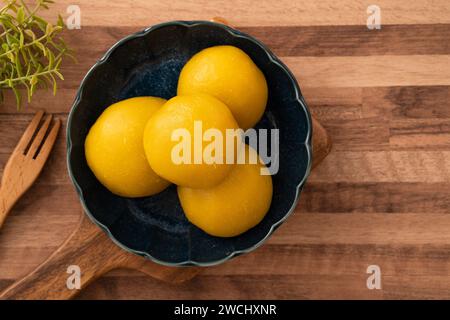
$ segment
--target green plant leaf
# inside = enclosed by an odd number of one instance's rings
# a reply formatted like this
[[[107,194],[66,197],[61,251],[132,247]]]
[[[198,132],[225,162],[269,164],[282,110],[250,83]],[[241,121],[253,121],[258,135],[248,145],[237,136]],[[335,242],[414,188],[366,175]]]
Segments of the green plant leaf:
[[[17,105],[17,109],[20,109],[21,103],[21,96],[17,89],[15,87],[11,87],[11,89],[12,89],[15,96]]]
[[[73,51],[69,49],[62,38],[58,36],[64,26],[63,18],[58,14],[55,25],[40,16],[39,11],[46,9],[54,2],[50,0],[35,0],[32,8],[31,1],[19,0],[3,0],[6,4],[0,11],[0,102],[3,101],[4,90],[12,90],[16,98],[17,107],[20,108],[22,102],[21,93],[26,91],[29,102],[37,89],[46,88],[51,84],[53,88],[53,93],[56,94],[57,88],[57,78],[65,80],[60,70],[63,58],[68,57],[73,58]]]
[[[24,7],[19,7],[17,10],[16,14],[17,22],[20,24],[18,25],[22,25],[25,19]]]

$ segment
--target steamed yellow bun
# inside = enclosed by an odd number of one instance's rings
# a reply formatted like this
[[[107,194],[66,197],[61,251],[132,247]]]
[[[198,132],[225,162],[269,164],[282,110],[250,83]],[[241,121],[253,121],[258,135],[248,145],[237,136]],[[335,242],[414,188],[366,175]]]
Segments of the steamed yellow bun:
[[[228,176],[219,184],[213,187],[200,189],[196,189],[181,187],[177,188],[180,201],[185,214],[189,221],[210,235],[221,237],[232,237],[243,233],[258,224],[264,217],[269,210],[272,198],[272,180],[270,175],[261,175],[261,169],[268,174],[268,170],[261,162],[253,164],[247,163],[245,164],[236,164]],[[245,147],[246,158],[248,159],[250,154],[257,155],[255,150],[247,145]]]
[[[143,141],[144,128],[151,116],[165,103],[164,99],[153,97],[135,97],[115,103],[104,110],[90,130],[85,141],[85,154],[88,165],[98,180],[113,193],[125,197],[140,197],[152,195],[158,193],[167,187],[170,183],[157,175],[149,165],[144,152]]]
[[[177,93],[181,95],[199,93],[206,93],[214,96],[225,103],[230,109],[241,128],[246,129],[252,127],[259,121],[263,114],[265,109],[268,97],[268,88],[264,75],[248,55],[240,49],[233,46],[224,45],[211,47],[203,50],[194,55],[186,64],[183,68],[179,77]]]
[[[222,102],[211,96],[203,94],[192,95],[176,96],[165,103],[162,108],[155,113],[146,126],[144,137],[144,147],[149,164],[156,173],[167,180],[178,185],[194,188],[203,188],[213,186],[222,181],[231,170],[232,164],[226,164],[226,157],[225,142],[223,145],[221,163],[208,163],[202,152],[210,142],[202,141],[202,136],[195,137],[194,127],[196,123],[201,123],[203,133],[209,129],[215,129],[225,138],[227,129],[237,129],[238,125],[228,107]],[[174,156],[180,155],[184,156],[186,152],[176,152],[183,140],[172,138],[179,128],[183,130],[190,135],[189,154],[183,162],[174,159]],[[200,139],[200,153],[194,151],[194,139]],[[200,163],[195,163],[195,154],[199,154]]]

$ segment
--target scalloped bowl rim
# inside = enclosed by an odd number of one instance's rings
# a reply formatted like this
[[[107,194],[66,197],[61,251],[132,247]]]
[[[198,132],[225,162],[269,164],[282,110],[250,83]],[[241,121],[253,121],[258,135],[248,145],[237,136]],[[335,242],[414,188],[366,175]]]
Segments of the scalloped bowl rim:
[[[127,36],[118,41],[91,67],[82,80],[69,114],[66,131],[67,157],[67,165],[70,178],[75,187],[81,202],[83,208],[88,217],[105,232],[114,243],[124,250],[144,257],[156,263],[167,266],[199,266],[203,267],[217,265],[229,260],[239,255],[250,252],[261,246],[271,235],[275,230],[279,226],[292,214],[299,200],[301,190],[306,180],[310,173],[312,164],[312,122],[310,113],[303,98],[297,81],[289,69],[263,44],[259,41],[228,26],[216,22],[197,20],[199,21],[170,21],[154,25]],[[72,170],[70,161],[72,149],[72,143],[70,130],[73,115],[79,104],[82,98],[83,93],[83,89],[87,80],[93,72],[99,66],[106,62],[112,53],[120,46],[133,39],[145,36],[155,30],[172,25],[182,26],[189,28],[201,25],[210,25],[222,28],[234,37],[243,38],[254,43],[262,49],[266,54],[270,62],[278,66],[281,70],[287,74],[292,84],[295,91],[295,100],[302,108],[305,113],[307,122],[307,135],[304,144],[306,148],[308,158],[307,166],[303,177],[296,187],[295,197],[291,207],[284,216],[272,225],[266,235],[255,244],[245,249],[239,250],[235,250],[223,258],[208,262],[201,262],[190,259],[175,263],[159,260],[146,252],[132,249],[118,241],[106,225],[97,220],[86,206],[83,191],[74,176]]]

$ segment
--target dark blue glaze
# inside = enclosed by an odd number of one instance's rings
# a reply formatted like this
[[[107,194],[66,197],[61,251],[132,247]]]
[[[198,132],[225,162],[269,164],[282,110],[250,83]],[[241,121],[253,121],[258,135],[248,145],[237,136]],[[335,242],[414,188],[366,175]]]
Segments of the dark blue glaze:
[[[68,166],[70,175],[88,216],[106,232],[119,245],[126,250],[146,257],[156,262],[168,265],[211,265],[223,262],[234,256],[253,250],[264,242],[270,235],[293,211],[299,199],[299,195],[311,167],[311,118],[297,83],[290,71],[263,45],[252,37],[224,25],[203,21],[177,22],[157,25],[123,39],[113,46],[97,64],[90,70],[81,84],[69,117],[67,132]],[[176,187],[172,186],[156,196],[134,199],[125,198],[114,195],[99,183],[87,165],[84,152],[84,142],[89,129],[104,109],[113,103],[130,97],[147,95],[158,96],[168,99],[176,95],[177,80],[182,67],[192,55],[207,47],[226,44],[236,46],[245,51],[265,74],[269,89],[268,105],[263,119],[257,124],[257,128],[280,128],[280,170],[273,178],[274,193],[271,208],[261,223],[242,235],[231,238],[221,238],[210,236],[188,222],[183,213],[176,192]]]

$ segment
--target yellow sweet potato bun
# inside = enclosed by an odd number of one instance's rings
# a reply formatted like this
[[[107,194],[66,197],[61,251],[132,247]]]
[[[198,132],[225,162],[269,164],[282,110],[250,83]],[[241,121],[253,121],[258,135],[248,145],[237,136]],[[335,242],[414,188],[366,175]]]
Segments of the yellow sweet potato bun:
[[[261,170],[268,173],[268,169],[262,163],[248,164],[236,164],[228,176],[219,184],[211,188],[197,189],[182,187],[177,188],[180,201],[185,214],[189,221],[210,235],[221,237],[232,237],[243,233],[258,224],[269,210],[272,198],[272,180],[270,175],[261,175]],[[249,153],[257,153],[254,149],[246,145],[245,147],[246,157],[248,159]]]
[[[229,107],[238,123],[244,130],[254,126],[260,119],[264,112],[266,106],[268,95],[268,88],[264,75],[246,53],[240,49],[233,46],[225,45],[223,46],[216,46],[205,49],[196,54],[186,63],[181,72],[178,83],[178,95],[198,93],[206,93],[214,96],[225,103]]]
[[[158,193],[167,187],[170,183],[160,177],[152,170],[147,161],[142,143],[145,125],[154,113],[167,101],[156,97],[135,97],[114,104],[105,109],[90,130],[85,141],[85,154],[88,165],[98,180],[113,193],[125,197],[140,197],[152,195]]]
[[[165,103],[161,109],[157,111],[147,124],[144,135],[144,147],[149,164],[158,175],[178,185],[194,188],[201,188],[213,186],[222,181],[228,174],[233,164],[226,164],[226,143],[222,144],[223,148],[218,148],[217,152],[221,151],[221,161],[210,161],[212,157],[205,157],[208,146],[212,141],[203,141],[203,133],[211,129],[222,136],[226,137],[226,129],[237,129],[238,125],[228,107],[222,102],[212,96],[203,94],[194,94],[174,97]],[[210,154],[217,155],[214,151]]]

